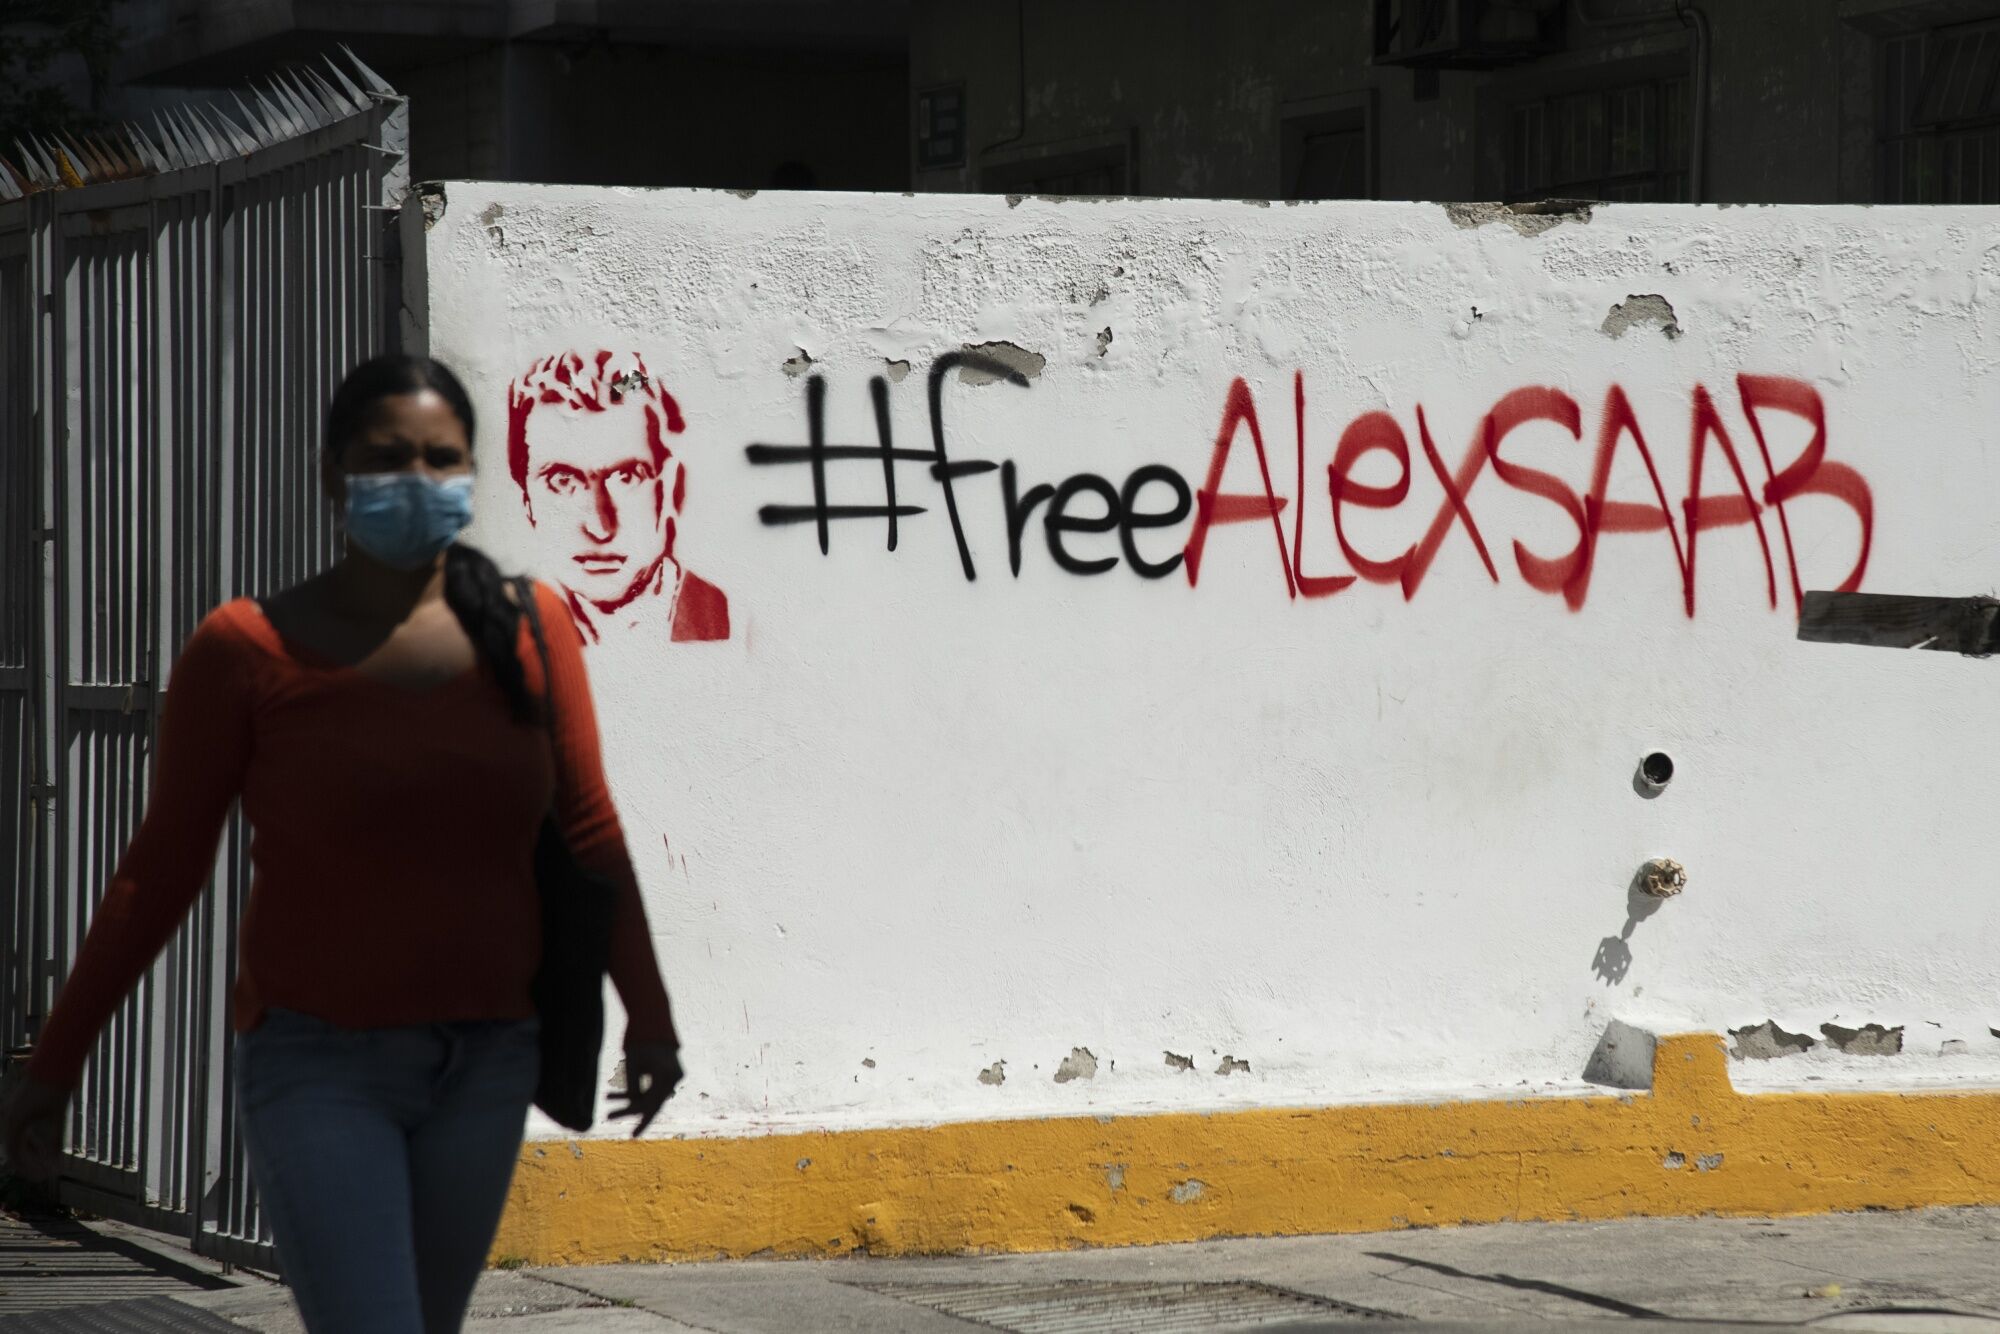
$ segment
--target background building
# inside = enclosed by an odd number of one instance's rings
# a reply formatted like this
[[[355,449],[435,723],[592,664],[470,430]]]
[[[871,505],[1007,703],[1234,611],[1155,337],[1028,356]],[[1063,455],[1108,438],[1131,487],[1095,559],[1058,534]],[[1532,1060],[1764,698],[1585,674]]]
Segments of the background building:
[[[345,42],[412,96],[415,176],[611,184],[1307,198],[1479,199],[1578,196],[1626,200],[1746,202],[1996,202],[2000,189],[2000,0],[1095,0],[1004,0],[981,6],[926,0],[444,0],[388,5],[349,0],[128,0],[119,10],[131,40],[113,72],[119,86],[221,87]]]
[[[1755,202],[1991,202],[2000,199],[2000,5],[1982,0],[1268,0],[1255,4],[1071,4],[1021,0],[1016,13],[942,4],[920,6],[912,20],[911,69],[920,102],[928,89],[961,105],[971,150],[959,163],[915,164],[917,189],[1096,190],[1216,197],[1480,199],[1576,196],[1621,200]]]
[[[131,39],[117,76],[127,83],[229,88],[287,62],[316,60],[344,42],[412,99],[412,168],[420,176],[605,184],[894,190],[906,188],[907,0],[421,0],[392,4],[353,0],[129,0],[122,8]]]

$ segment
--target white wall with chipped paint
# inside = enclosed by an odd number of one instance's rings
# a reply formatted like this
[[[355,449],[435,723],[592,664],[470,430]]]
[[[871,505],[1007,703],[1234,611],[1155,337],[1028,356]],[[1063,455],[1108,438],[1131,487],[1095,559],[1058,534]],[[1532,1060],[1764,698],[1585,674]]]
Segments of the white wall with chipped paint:
[[[889,390],[898,446],[925,445],[924,368],[942,351],[1003,339],[1047,358],[1031,387],[944,385],[953,457],[1014,460],[1023,484],[1164,462],[1200,486],[1232,378],[1252,387],[1280,493],[1293,495],[1294,370],[1306,389],[1305,573],[1339,573],[1325,473],[1344,424],[1380,408],[1410,434],[1413,482],[1402,507],[1347,513],[1354,545],[1382,557],[1419,538],[1445,499],[1416,445],[1418,405],[1451,463],[1504,391],[1547,383],[1581,402],[1583,442],[1545,423],[1509,437],[1508,456],[1587,488],[1602,399],[1614,382],[1629,392],[1676,512],[1686,491],[1693,386],[1708,385],[1755,481],[1764,477],[1733,386],[1739,371],[1807,379],[1827,401],[1830,457],[1864,473],[1876,504],[1867,590],[1960,595],[2000,585],[1999,231],[1980,209],[1609,207],[1541,229],[1413,204],[1304,205],[635,191],[450,182],[411,241],[431,350],[464,370],[486,422],[476,537],[506,562],[553,574],[561,556],[524,521],[502,458],[507,379],[550,352],[636,347],[686,411],[684,561],[729,594],[735,636],[701,645],[641,633],[591,650],[610,767],[686,1042],[690,1081],[662,1124],[676,1132],[1572,1090],[1610,1018],[1669,1028],[1905,1026],[1905,1057],[1818,1055],[1737,1065],[1743,1084],[2000,1079],[2000,905],[1989,884],[2000,682],[1990,661],[1796,642],[1783,546],[1773,524],[1779,610],[1749,527],[1702,534],[1693,618],[1665,534],[1606,535],[1580,612],[1523,584],[1511,548],[1560,553],[1575,535],[1559,508],[1483,475],[1468,500],[1501,574],[1496,585],[1456,527],[1416,596],[1366,582],[1326,599],[1289,599],[1268,523],[1215,527],[1198,582],[1062,574],[1030,524],[1020,576],[1010,576],[997,477],[958,484],[977,580],[963,577],[935,484],[903,464],[904,500],[926,506],[888,552],[880,523],[836,522],[824,557],[809,526],[765,527],[759,507],[810,500],[805,467],[749,465],[745,445],[806,441],[804,354],[826,379],[829,439],[874,443],[868,381],[896,360],[915,368]],[[1831,587],[1854,565],[1859,524],[1838,501],[1810,496],[1786,506],[1804,587]],[[1656,854],[1687,865],[1687,893],[1630,922],[1627,883]],[[1636,293],[1670,302],[1681,336],[1644,324],[1608,337],[1606,314]],[[834,463],[835,502],[881,503],[878,468]],[[1653,747],[1680,765],[1664,797],[1637,796],[1633,767]],[[1621,451],[1612,498],[1647,501],[1644,472]],[[1232,454],[1225,490],[1260,489],[1247,439]],[[1781,465],[1806,438],[1783,414],[1765,418]],[[1093,1077],[1055,1079],[1074,1048],[1095,1058]],[[1186,528],[1142,538],[1155,559],[1177,548]],[[1360,480],[1394,480],[1378,454]]]

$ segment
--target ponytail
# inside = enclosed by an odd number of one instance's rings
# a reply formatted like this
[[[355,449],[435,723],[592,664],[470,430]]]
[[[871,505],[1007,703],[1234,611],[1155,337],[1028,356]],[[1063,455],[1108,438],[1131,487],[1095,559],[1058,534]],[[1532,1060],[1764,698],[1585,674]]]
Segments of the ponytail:
[[[519,635],[523,610],[510,594],[509,584],[493,561],[476,547],[456,542],[445,554],[444,593],[447,604],[472,642],[479,657],[497,681],[517,722],[534,722],[540,712],[530,697],[519,649]]]

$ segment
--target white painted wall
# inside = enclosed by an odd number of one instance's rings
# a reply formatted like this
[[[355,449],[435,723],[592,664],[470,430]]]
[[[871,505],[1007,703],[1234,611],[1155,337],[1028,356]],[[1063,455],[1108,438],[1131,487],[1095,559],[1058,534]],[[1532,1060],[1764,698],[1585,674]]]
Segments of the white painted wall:
[[[728,594],[735,631],[725,643],[670,643],[662,622],[606,637],[591,659],[615,786],[686,1040],[691,1079],[662,1126],[674,1133],[1573,1089],[1608,1019],[1684,1028],[1905,1024],[1910,1056],[1742,1063],[1740,1081],[1991,1079],[2000,1073],[2000,972],[1992,836],[2000,667],[1958,656],[1798,643],[1778,516],[1766,512],[1779,607],[1750,527],[1702,533],[1692,618],[1667,534],[1604,534],[1581,611],[1522,582],[1512,545],[1560,554],[1576,535],[1560,508],[1484,472],[1467,499],[1501,576],[1490,581],[1462,527],[1452,527],[1416,596],[1366,582],[1324,599],[1291,598],[1269,522],[1214,527],[1198,580],[1059,572],[1032,522],[1013,578],[996,474],[955,484],[977,580],[962,573],[938,487],[915,462],[898,467],[904,501],[925,506],[887,552],[882,522],[835,522],[823,557],[811,526],[765,527],[759,507],[810,501],[806,466],[752,466],[747,444],[806,442],[808,375],[825,375],[828,440],[874,444],[868,382],[892,358],[914,368],[887,392],[898,447],[926,446],[925,370],[960,344],[1004,339],[1047,357],[1032,386],[944,384],[951,456],[1015,461],[1023,484],[1165,463],[1200,487],[1233,377],[1252,389],[1279,493],[1295,493],[1293,372],[1306,391],[1305,573],[1339,574],[1326,472],[1346,423],[1381,409],[1409,435],[1413,480],[1400,508],[1345,513],[1354,545],[1380,558],[1421,537],[1446,500],[1417,443],[1418,406],[1451,466],[1502,394],[1549,384],[1579,401],[1583,441],[1544,421],[1508,436],[1502,456],[1587,490],[1606,390],[1627,390],[1680,523],[1696,384],[1706,386],[1759,494],[1766,475],[1736,390],[1738,373],[1797,377],[1825,398],[1829,459],[1859,470],[1874,496],[1867,591],[1965,595],[2000,584],[1999,229],[1982,209],[1614,207],[1525,236],[1506,221],[1463,227],[1443,207],[704,193],[451,183],[424,250],[431,350],[464,371],[484,418],[477,538],[505,562],[556,574],[572,536],[527,526],[504,462],[507,380],[549,353],[636,348],[685,410],[682,557]],[[1834,587],[1857,561],[1860,524],[1840,500],[1810,495],[1784,507],[1804,588]],[[1612,967],[1636,867],[1658,854],[1687,865],[1688,891],[1628,930],[1629,970]],[[1600,331],[1613,304],[1655,292],[1671,303],[1683,334]],[[835,503],[881,504],[877,464],[829,463]],[[1653,747],[1671,752],[1680,774],[1657,801],[1634,793],[1634,766]],[[1806,444],[1802,419],[1762,414],[1779,468]],[[1610,498],[1651,500],[1629,444],[1616,455]],[[1225,491],[1261,490],[1247,433],[1229,458]],[[1095,1078],[1054,1081],[1073,1047],[1095,1055]],[[1184,543],[1187,523],[1140,538],[1150,560]],[[1726,462],[1711,445],[1706,492],[1733,491]],[[1080,554],[1118,553],[1116,537],[1077,534]],[[1378,452],[1357,475],[1387,485],[1395,468]]]

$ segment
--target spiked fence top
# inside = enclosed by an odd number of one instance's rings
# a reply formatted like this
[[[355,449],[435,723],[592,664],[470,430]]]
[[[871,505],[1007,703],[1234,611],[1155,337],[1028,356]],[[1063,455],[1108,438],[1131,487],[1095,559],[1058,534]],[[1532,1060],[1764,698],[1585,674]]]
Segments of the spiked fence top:
[[[329,77],[308,65],[272,74],[263,86],[232,94],[237,110],[234,115],[217,104],[188,104],[156,113],[151,131],[132,121],[96,134],[60,133],[16,139],[11,157],[0,150],[0,204],[42,191],[80,188],[97,182],[147,176],[184,168],[212,165],[331,126],[379,102],[399,97],[392,86],[344,45],[340,48],[352,73],[330,57],[323,58]]]

